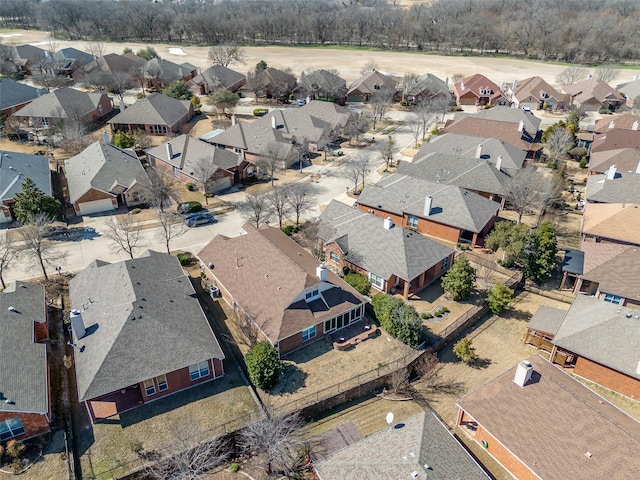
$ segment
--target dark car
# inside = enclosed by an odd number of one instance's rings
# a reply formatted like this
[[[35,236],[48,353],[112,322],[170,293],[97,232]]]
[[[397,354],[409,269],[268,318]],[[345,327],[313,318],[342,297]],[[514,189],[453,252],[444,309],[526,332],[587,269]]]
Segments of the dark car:
[[[213,223],[215,220],[213,216],[209,214],[193,214],[188,216],[185,220],[185,224],[189,227],[193,227],[204,224]]]

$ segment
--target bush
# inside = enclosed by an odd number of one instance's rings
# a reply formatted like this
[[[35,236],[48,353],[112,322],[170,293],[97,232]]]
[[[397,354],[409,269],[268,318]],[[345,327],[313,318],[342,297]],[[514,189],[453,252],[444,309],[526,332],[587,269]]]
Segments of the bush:
[[[599,115],[600,114],[612,114],[613,112],[607,108],[602,108],[598,110]]]
[[[191,263],[191,259],[189,255],[186,253],[179,253],[176,255],[179,261],[182,266],[186,266],[190,264]]]
[[[287,236],[291,236],[292,234],[297,232],[298,229],[293,225],[288,225],[282,228],[282,232],[286,234]]]
[[[281,362],[278,356],[278,350],[266,341],[259,341],[246,353],[245,360],[251,382],[257,387],[266,390],[272,387],[276,384],[281,368]]]
[[[503,283],[497,283],[488,293],[487,302],[488,306],[492,313],[496,314],[500,314],[511,302],[513,300],[514,290],[507,288]]]
[[[135,145],[136,141],[136,137],[134,133],[130,132],[123,131],[119,131],[114,134],[111,140],[112,144],[117,147],[122,149],[131,148]]]
[[[414,348],[419,345],[421,336],[422,324],[420,317],[413,306],[410,306],[400,299],[386,294],[378,294],[373,296],[371,303],[375,316],[385,330],[391,335],[397,338],[404,343]]]
[[[130,440],[129,445],[130,450],[137,455],[141,454],[143,450],[143,446],[142,442],[136,439],[132,439],[134,440]]]
[[[135,97],[138,101],[139,100],[146,98],[146,97],[145,93],[141,92],[140,92],[135,95]]]
[[[365,275],[358,273],[348,273],[344,278],[345,282],[351,286],[362,295],[369,295],[371,288],[371,284]]]
[[[195,191],[195,184],[191,182],[187,182],[189,183],[186,183],[186,189],[189,191]]]
[[[239,466],[238,464],[234,462],[230,465],[229,470],[232,473],[236,473],[238,472],[240,467]]]
[[[22,468],[22,464],[20,460],[15,458],[11,464],[11,468],[14,474],[17,474],[21,472]]]
[[[420,314],[421,319],[427,319],[427,313],[424,313],[424,312]]]
[[[194,201],[188,201],[190,202],[186,202],[179,204],[177,209],[178,213],[183,214],[193,213],[202,210],[202,205],[200,202]]]
[[[26,451],[26,446],[22,442],[12,439],[7,442],[6,448],[6,452],[11,458],[18,459],[24,455]]]
[[[472,345],[472,340],[467,338],[463,338],[456,343],[453,347],[453,353],[461,360],[465,363],[469,364],[473,362],[477,357],[474,347]]]
[[[568,151],[570,156],[574,158],[574,159],[578,159],[586,156],[588,152],[587,148],[581,147],[575,147]]]
[[[579,166],[582,170],[583,169],[587,168],[588,162],[588,161],[586,157],[584,157],[580,160],[579,165]]]
[[[466,300],[470,297],[476,278],[475,270],[470,264],[468,260],[464,257],[458,257],[451,268],[442,279],[442,286],[445,291],[451,294],[452,300]]]

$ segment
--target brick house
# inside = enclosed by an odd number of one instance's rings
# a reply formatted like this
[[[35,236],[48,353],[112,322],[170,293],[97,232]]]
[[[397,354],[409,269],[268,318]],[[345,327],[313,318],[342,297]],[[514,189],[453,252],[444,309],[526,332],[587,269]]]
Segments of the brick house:
[[[454,84],[454,94],[458,105],[475,105],[479,107],[501,105],[508,105],[508,101],[498,85],[481,74],[475,74],[466,77]]]
[[[43,94],[49,93],[45,88],[39,89],[28,85],[17,82],[8,78],[0,78],[0,114],[9,116],[24,107]]]
[[[520,81],[515,81],[507,88],[506,92],[514,108],[528,108],[531,110],[540,110],[544,108],[555,111],[568,108],[570,101],[570,97],[567,93],[562,93],[550,85],[542,78],[538,76],[533,76]]]
[[[464,434],[480,445],[513,476],[520,480],[553,480],[601,478],[635,479],[640,468],[640,424],[632,418],[579,382],[538,355],[534,355],[458,400],[459,411],[456,423]]]
[[[638,235],[638,227],[640,224],[640,209],[637,204],[613,203],[586,203],[584,210],[581,229],[582,237],[582,242],[611,243],[626,245],[633,245],[640,246],[640,238]]]
[[[145,87],[149,89],[161,90],[176,82],[188,82],[197,75],[197,67],[189,63],[185,62],[181,64],[177,64],[168,60],[155,57],[148,61],[143,67],[143,72]]]
[[[23,440],[49,432],[52,419],[47,340],[48,342],[48,309],[45,298],[44,286],[19,282],[15,282],[0,293],[0,363],[0,386],[2,398],[0,405],[0,443],[12,438]]]
[[[167,254],[147,251],[139,258],[113,263],[95,260],[70,281],[71,323],[76,347],[74,351],[79,402],[84,402],[92,422],[108,418],[143,404],[157,400],[187,388],[224,376],[223,360],[224,355],[201,307],[189,278],[183,271],[177,258]]]
[[[325,334],[339,330],[362,319],[367,300],[336,275],[329,271],[310,254],[277,228],[265,226],[258,229],[246,223],[243,228],[247,233],[233,238],[218,235],[198,253],[206,277],[219,289],[222,297],[239,316],[252,322],[258,330],[261,338],[276,346],[281,356],[323,338]]]
[[[218,64],[215,64],[190,79],[187,83],[190,89],[197,95],[208,95],[220,89],[223,89],[232,92],[238,91],[246,82],[246,77],[245,75]]]
[[[392,92],[394,97],[399,93],[397,78],[387,75],[373,69],[351,84],[347,91],[347,102],[368,102],[376,91],[385,90]]]
[[[361,210],[385,218],[390,217],[395,225],[405,228],[409,228],[423,234],[439,238],[454,243],[461,242],[476,246],[493,226],[500,204],[471,191],[452,185],[444,185],[398,174],[387,175],[377,184],[367,185],[358,198],[357,207]]]
[[[345,267],[367,276],[375,289],[387,293],[400,293],[406,298],[411,294],[418,292],[444,274],[453,263],[455,251],[408,229],[395,226],[391,220],[378,217],[336,201],[332,200],[319,217],[322,223],[321,234],[324,240],[325,263],[340,271]]]
[[[564,90],[569,94],[573,105],[586,111],[597,111],[603,108],[613,110],[626,103],[625,97],[604,81],[594,78],[592,78],[564,86]]]

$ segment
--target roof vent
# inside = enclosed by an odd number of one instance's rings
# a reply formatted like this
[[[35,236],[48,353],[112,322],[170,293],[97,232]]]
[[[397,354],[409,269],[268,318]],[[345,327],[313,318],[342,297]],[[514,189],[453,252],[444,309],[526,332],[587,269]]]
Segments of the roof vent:
[[[417,471],[413,471],[411,474],[411,477],[415,479],[416,478],[418,477],[419,473]]]
[[[627,317],[625,318],[632,318],[632,314],[629,312],[627,312],[625,316]]]
[[[15,313],[19,313],[19,312],[15,307],[11,306],[10,307],[9,305],[8,310]]]
[[[531,378],[533,371],[533,365],[526,360],[524,360],[518,364],[514,378],[514,382],[520,386],[520,387],[524,387]]]

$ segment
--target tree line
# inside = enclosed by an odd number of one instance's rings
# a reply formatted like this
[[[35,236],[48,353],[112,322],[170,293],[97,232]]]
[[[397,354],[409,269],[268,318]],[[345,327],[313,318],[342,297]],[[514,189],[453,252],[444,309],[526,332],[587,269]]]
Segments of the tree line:
[[[0,25],[4,27],[37,28],[50,31],[58,38],[93,41],[183,42],[203,44],[220,44],[351,45],[397,50],[431,51],[449,54],[507,54],[547,60],[560,60],[572,63],[602,63],[639,59],[640,37],[634,33],[640,28],[640,3],[630,0],[604,0],[597,2],[570,0],[439,0],[403,6],[392,0],[252,0],[189,0],[159,3],[136,1],[88,0],[3,0],[0,4]]]

